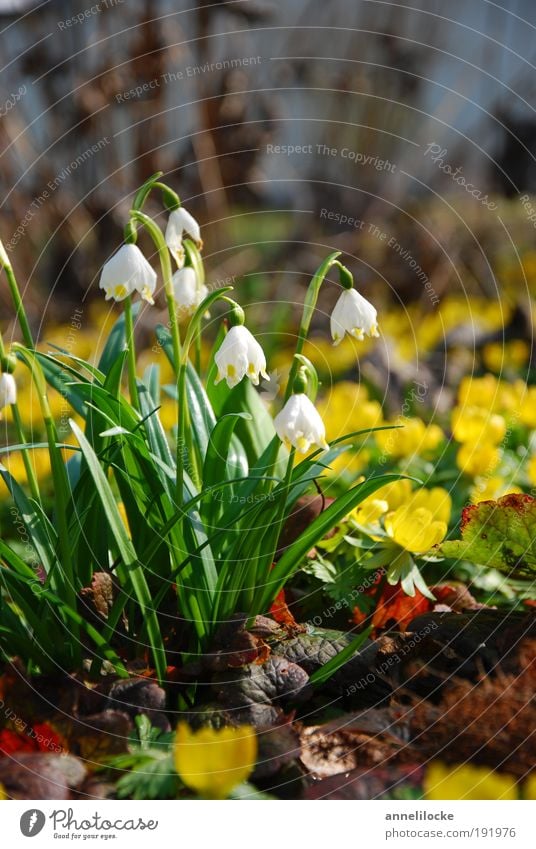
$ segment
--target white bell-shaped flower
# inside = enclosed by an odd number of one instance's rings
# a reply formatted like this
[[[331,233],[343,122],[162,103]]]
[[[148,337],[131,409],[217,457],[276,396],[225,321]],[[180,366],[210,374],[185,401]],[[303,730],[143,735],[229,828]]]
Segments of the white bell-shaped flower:
[[[103,267],[100,278],[99,287],[105,291],[107,300],[121,301],[135,292],[139,293],[143,299],[152,304],[154,303],[153,296],[156,286],[157,275],[136,244],[124,244],[116,253]]]
[[[231,327],[215,357],[215,362],[218,369],[216,384],[225,379],[229,387],[233,388],[247,375],[254,385],[259,385],[260,376],[269,379],[266,370],[266,359],[262,348],[247,328],[241,325]]]
[[[326,434],[325,427],[321,417],[314,405],[305,393],[292,394],[283,408],[275,418],[274,424],[278,437],[287,445],[293,446],[299,453],[306,454],[312,445],[327,450]]]
[[[201,237],[199,225],[195,218],[182,206],[171,212],[167,224],[165,234],[165,240],[171,254],[174,258],[179,269],[183,267],[185,256],[183,240],[185,235],[189,236],[201,251],[203,244]]]
[[[189,317],[194,313],[197,308],[208,295],[208,288],[204,285],[200,285],[195,270],[189,266],[180,269],[176,271],[172,278],[175,301],[177,305],[181,318]]]
[[[17,397],[17,389],[15,380],[12,374],[5,372],[0,375],[0,409],[16,403]]]
[[[339,344],[346,333],[362,342],[365,335],[378,337],[377,312],[373,305],[368,301],[353,288],[343,290],[336,304],[331,316],[331,334],[335,345]]]

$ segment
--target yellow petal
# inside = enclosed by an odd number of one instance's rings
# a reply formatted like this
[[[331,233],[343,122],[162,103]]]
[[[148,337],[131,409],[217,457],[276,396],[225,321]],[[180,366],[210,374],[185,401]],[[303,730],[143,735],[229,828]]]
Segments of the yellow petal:
[[[257,738],[254,730],[251,726],[225,727],[217,730],[206,726],[196,731],[191,730],[187,723],[180,722],[177,729],[174,747],[174,760],[176,769],[185,785],[202,797],[216,799],[224,799],[228,797],[233,788],[248,778],[255,764],[257,753]]]
[[[423,784],[426,798],[432,800],[482,800],[517,799],[516,779],[512,776],[494,772],[486,768],[467,764],[459,766],[449,766],[437,761],[432,761],[427,768]]]

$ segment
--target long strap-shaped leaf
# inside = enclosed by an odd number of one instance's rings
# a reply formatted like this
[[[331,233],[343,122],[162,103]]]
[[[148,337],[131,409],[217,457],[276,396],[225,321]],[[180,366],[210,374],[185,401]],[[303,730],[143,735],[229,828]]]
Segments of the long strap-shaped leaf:
[[[376,477],[357,485],[341,496],[317,517],[293,544],[285,552],[271,573],[259,577],[263,582],[255,595],[252,613],[253,615],[266,609],[310,550],[359,503],[386,484],[404,477],[403,475],[391,474]]]
[[[118,568],[118,576],[123,584],[130,584],[145,620],[148,637],[152,650],[156,670],[160,681],[164,680],[166,667],[165,652],[159,624],[145,576],[135,550],[123,524],[112,490],[98,459],[90,444],[77,424],[71,420],[70,425],[83,453],[89,470],[98,492],[110,530],[113,536],[123,563],[122,567]]]

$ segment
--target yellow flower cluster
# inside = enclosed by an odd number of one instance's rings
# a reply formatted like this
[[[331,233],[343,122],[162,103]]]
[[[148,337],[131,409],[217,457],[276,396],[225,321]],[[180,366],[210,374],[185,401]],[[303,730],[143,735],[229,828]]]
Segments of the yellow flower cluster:
[[[401,417],[384,423],[392,425],[397,429],[380,431],[375,434],[376,443],[382,452],[394,459],[410,459],[414,456],[418,455],[426,458],[437,449],[444,439],[443,430],[436,424],[426,424],[420,418],[412,417]]]
[[[451,499],[449,493],[439,486],[431,489],[421,488],[413,491],[410,480],[404,479],[384,486],[363,502],[352,512],[351,517],[358,524],[373,531],[382,518],[387,536],[402,549],[415,555],[424,554],[445,538],[451,513]]]
[[[329,394],[317,404],[319,413],[326,426],[326,436],[328,443],[348,433],[381,426],[383,422],[383,418],[381,406],[377,401],[370,399],[366,387],[350,381],[340,381],[334,385]],[[366,449],[356,453],[345,452],[333,462],[331,467],[335,474],[339,475],[345,472],[354,476],[367,464],[370,455]]]
[[[501,445],[508,435],[510,428],[520,426],[530,431],[536,429],[536,386],[527,386],[521,378],[510,382],[499,379],[494,375],[488,373],[481,377],[465,377],[460,384],[456,406],[452,413],[451,421],[453,437],[460,445],[457,456],[457,464],[460,470],[475,480],[471,495],[472,501],[476,502],[520,491],[519,487],[509,482],[500,471],[502,455]],[[527,467],[527,473],[530,483],[536,483],[536,460],[531,458]]]

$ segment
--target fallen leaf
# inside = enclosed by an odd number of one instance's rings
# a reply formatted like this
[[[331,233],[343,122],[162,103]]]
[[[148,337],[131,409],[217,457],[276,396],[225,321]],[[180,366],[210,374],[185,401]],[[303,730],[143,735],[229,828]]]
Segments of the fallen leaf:
[[[485,501],[463,508],[461,525],[461,540],[447,540],[438,546],[439,554],[450,558],[467,560],[476,564],[495,568],[511,575],[522,574],[530,574],[536,570],[536,498],[526,494],[509,494],[495,501]]]

